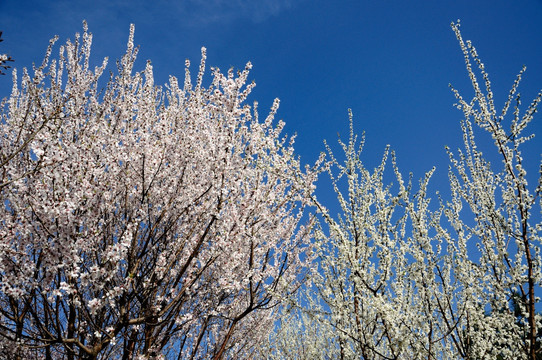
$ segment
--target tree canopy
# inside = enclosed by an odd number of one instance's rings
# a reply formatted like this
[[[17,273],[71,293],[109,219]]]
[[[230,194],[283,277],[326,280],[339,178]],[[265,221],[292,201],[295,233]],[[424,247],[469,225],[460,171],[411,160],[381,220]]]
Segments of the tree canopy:
[[[452,88],[462,115],[463,146],[449,150],[449,196],[429,191],[433,169],[417,182],[401,173],[393,149],[386,148],[379,165],[371,171],[361,158],[365,138],[358,142],[351,115],[349,138],[340,142],[339,154],[329,144],[313,166],[303,166],[294,149],[294,137],[282,136],[283,121],[275,121],[278,99],[264,119],[259,118],[257,104],[246,104],[254,83],[247,83],[251,63],[239,72],[211,68],[211,79],[206,86],[206,52],[203,47],[197,75],[193,78],[187,59],[184,82],[172,76],[164,87],[154,84],[153,65],[148,61],[142,71],[133,70],[137,54],[132,25],[125,54],[107,78],[107,57],[99,66],[91,67],[92,35],[87,28],[58,48],[52,39],[42,63],[31,70],[13,71],[13,93],[2,102],[0,128],[0,356],[12,359],[248,359],[540,359],[542,318],[537,309],[542,281],[542,171],[533,184],[521,149],[534,135],[529,132],[542,92],[522,111],[518,88],[524,69],[520,72],[501,108],[496,106],[489,76],[473,45],[462,38],[458,24],[452,23],[475,95],[469,100]],[[327,172],[340,209],[337,215],[314,195],[320,173]],[[485,136],[494,147],[478,146]],[[5,55],[0,55],[0,68],[7,69]]]

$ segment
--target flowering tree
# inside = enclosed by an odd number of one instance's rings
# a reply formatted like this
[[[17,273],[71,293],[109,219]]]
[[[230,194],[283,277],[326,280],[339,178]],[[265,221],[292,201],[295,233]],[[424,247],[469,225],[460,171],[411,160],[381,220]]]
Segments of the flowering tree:
[[[464,333],[461,343],[466,357],[471,358],[491,357],[536,359],[541,354],[539,332],[542,327],[541,318],[535,311],[535,304],[539,301],[535,293],[542,287],[542,260],[541,256],[542,224],[542,170],[535,186],[529,186],[521,149],[523,144],[533,138],[535,134],[525,134],[525,129],[532,120],[542,96],[540,92],[524,113],[520,114],[520,96],[517,89],[525,68],[520,72],[501,111],[496,108],[488,75],[475,49],[469,41],[464,42],[459,31],[459,25],[452,24],[462,49],[475,94],[474,100],[467,102],[454,90],[465,119],[462,123],[464,138],[464,149],[456,156],[448,150],[453,167],[449,177],[453,199],[446,205],[445,214],[456,239],[448,239],[448,246],[454,257],[452,262],[453,274],[462,285],[459,292],[461,299],[467,306],[465,319],[461,322]],[[473,124],[490,135],[502,164],[497,167],[490,164],[476,146]],[[471,58],[479,69],[483,79],[483,86],[479,85],[476,75],[472,69]],[[476,245],[476,252],[468,248],[473,241]],[[512,115],[507,115],[511,105],[514,110]]]
[[[12,95],[4,104],[0,126],[0,195],[2,200],[0,230],[0,353],[2,357],[55,359],[168,358],[246,358],[272,328],[271,308],[298,286],[303,265],[299,258],[308,243],[308,227],[301,226],[303,215],[317,175],[316,169],[301,170],[293,151],[293,139],[281,138],[282,121],[273,126],[278,100],[264,122],[244,101],[254,85],[246,83],[250,65],[236,75],[230,70],[226,75],[214,68],[211,86],[204,88],[205,49],[195,84],[192,80],[187,61],[184,86],[173,76],[164,88],[155,85],[150,61],[142,72],[132,72],[138,49],[134,47],[132,26],[126,53],[118,63],[118,75],[112,75],[102,91],[99,85],[108,60],[91,70],[89,57],[92,37],[84,25],[84,34],[60,47],[58,58],[52,59],[53,39],[42,64],[31,75],[24,70],[18,87],[16,70]]]
[[[320,204],[324,226],[316,233],[319,271],[315,273],[305,295],[285,311],[283,324],[271,338],[272,349],[266,348],[262,352],[276,358],[391,359],[536,359],[540,357],[541,316],[536,313],[537,293],[542,287],[541,231],[542,173],[534,186],[529,184],[521,152],[522,145],[534,135],[524,135],[542,97],[540,93],[524,113],[520,115],[518,87],[523,70],[513,85],[502,111],[496,109],[488,76],[472,43],[463,41],[457,24],[452,24],[465,58],[467,68],[474,90],[474,99],[467,101],[454,91],[465,118],[462,123],[464,148],[455,153],[448,149],[451,162],[449,174],[451,195],[447,202],[439,195],[439,205],[432,205],[427,193],[432,170],[420,181],[417,191],[410,181],[405,181],[396,165],[394,154],[386,149],[381,164],[372,171],[365,168],[352,126],[349,142],[341,143],[346,160],[341,162],[328,150],[332,163],[329,172],[340,204],[340,215],[334,217]],[[490,134],[499,164],[491,164],[477,147],[475,136]],[[293,331],[306,332],[308,338],[292,341],[289,336]],[[479,84],[473,66],[479,68],[484,85]],[[314,341],[314,333],[327,341]],[[386,169],[391,155],[391,169]]]

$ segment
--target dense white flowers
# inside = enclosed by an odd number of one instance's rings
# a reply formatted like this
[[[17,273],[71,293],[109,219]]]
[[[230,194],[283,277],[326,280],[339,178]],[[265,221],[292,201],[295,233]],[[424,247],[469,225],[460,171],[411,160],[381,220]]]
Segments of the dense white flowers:
[[[272,330],[271,312],[278,302],[299,286],[304,265],[300,260],[309,243],[309,227],[300,226],[316,180],[318,166],[302,170],[293,151],[293,142],[281,136],[282,123],[273,124],[278,100],[263,123],[245,100],[254,84],[246,84],[250,63],[237,75],[213,69],[209,87],[204,87],[205,49],[194,83],[187,65],[183,88],[174,76],[164,88],[154,84],[152,65],[148,62],[142,72],[132,70],[137,53],[132,26],[126,53],[117,64],[117,72],[100,90],[107,59],[96,67],[91,67],[90,52],[92,37],[85,27],[83,34],[61,46],[55,59],[53,39],[42,64],[34,69],[34,76],[23,70],[20,80],[14,70],[14,88],[0,116],[0,192],[2,200],[0,230],[0,356],[77,358],[201,358],[248,357],[256,344]]]
[[[452,25],[464,55],[475,98],[467,101],[453,88],[462,115],[463,148],[446,150],[450,157],[449,194],[431,197],[428,187],[434,168],[416,185],[404,178],[388,146],[375,170],[366,169],[352,123],[349,140],[341,143],[344,162],[327,146],[328,164],[322,155],[314,167],[302,168],[293,148],[294,139],[281,136],[284,122],[274,122],[280,101],[276,100],[266,118],[260,121],[256,106],[244,103],[255,84],[247,83],[251,63],[236,74],[213,68],[209,86],[205,87],[206,52],[204,48],[196,79],[192,79],[187,59],[184,83],[172,77],[164,87],[155,85],[150,61],[140,73],[133,70],[137,53],[132,25],[126,51],[107,83],[101,79],[109,60],[91,68],[90,51],[92,36],[84,26],[84,32],[60,47],[57,57],[52,56],[56,39],[52,40],[41,65],[20,75],[13,70],[14,87],[0,114],[0,357],[12,358],[164,359],[168,358],[373,359],[536,359],[541,353],[542,316],[535,311],[542,284],[541,232],[542,174],[534,186],[520,150],[534,135],[525,133],[542,98],[540,94],[521,115],[517,91],[523,70],[515,81],[502,109],[497,111],[487,72],[471,42],[463,41],[457,23]],[[341,208],[336,217],[313,194],[320,169],[327,169]],[[490,163],[475,139],[488,134],[499,160]],[[318,208],[319,221],[305,213],[308,205]]]
[[[463,41],[457,24],[452,24],[463,53],[474,90],[474,98],[466,102],[455,89],[459,109],[465,114],[462,124],[464,147],[455,153],[447,148],[450,158],[450,199],[438,194],[439,202],[431,201],[426,187],[434,170],[429,171],[416,190],[410,181],[406,184],[396,165],[394,156],[386,150],[380,165],[371,171],[364,166],[352,127],[348,143],[340,142],[346,159],[340,162],[328,147],[332,165],[329,172],[340,204],[340,214],[335,218],[320,204],[323,223],[316,233],[319,271],[313,274],[307,288],[285,307],[280,326],[267,345],[262,347],[262,355],[276,359],[539,359],[541,352],[541,323],[535,307],[542,285],[541,233],[542,171],[536,187],[529,186],[520,145],[533,137],[524,133],[542,97],[538,95],[524,114],[520,116],[518,88],[523,69],[515,82],[502,111],[496,110],[488,75],[472,44]],[[474,137],[491,135],[499,161],[491,163],[481,154]],[[483,84],[479,85],[474,67],[481,73]],[[508,115],[509,107],[514,107],[513,114]]]

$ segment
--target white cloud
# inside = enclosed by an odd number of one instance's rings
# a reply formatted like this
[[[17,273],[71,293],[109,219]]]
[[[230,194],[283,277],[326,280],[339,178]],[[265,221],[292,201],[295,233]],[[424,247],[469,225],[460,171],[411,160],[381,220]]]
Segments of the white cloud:
[[[177,16],[182,23],[189,26],[201,26],[219,23],[228,23],[240,19],[248,19],[254,22],[260,22],[291,8],[304,0],[186,0],[170,1],[163,0],[154,3],[162,9],[154,9],[157,11],[152,11],[154,16]]]
[[[153,1],[143,0],[95,0],[91,2],[87,0],[59,0],[49,3],[34,13],[40,23],[49,22],[57,23],[60,18],[63,23],[69,22],[72,27],[77,28],[83,19],[88,20],[90,25],[97,23],[113,23],[123,18],[136,23],[156,23],[173,22],[183,27],[197,27],[220,24],[227,24],[237,20],[247,20],[255,22],[262,22],[307,0],[157,0]],[[46,16],[53,12],[56,16]]]
[[[230,21],[236,18],[247,18],[254,21],[262,21],[271,16],[275,15],[284,10],[290,8],[293,4],[293,0],[189,0],[185,9],[188,13],[196,14],[202,18],[208,18],[208,21]]]

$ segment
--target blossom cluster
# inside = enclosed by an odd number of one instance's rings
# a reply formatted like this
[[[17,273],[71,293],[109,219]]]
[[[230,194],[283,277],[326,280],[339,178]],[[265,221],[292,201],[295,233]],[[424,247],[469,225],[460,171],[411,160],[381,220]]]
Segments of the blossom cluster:
[[[303,254],[309,243],[310,219],[303,215],[310,200],[319,166],[302,170],[293,150],[293,140],[281,135],[284,123],[274,121],[278,100],[266,118],[260,121],[257,110],[244,102],[255,84],[247,83],[251,64],[237,74],[213,69],[209,87],[203,86],[207,52],[203,49],[197,77],[193,80],[187,63],[184,85],[172,76],[165,87],[155,85],[150,61],[140,73],[133,70],[137,53],[132,25],[125,55],[117,62],[117,71],[102,89],[101,85],[108,58],[93,69],[90,57],[92,37],[85,27],[84,32],[60,47],[57,58],[53,56],[56,38],[52,40],[41,66],[35,68],[32,77],[25,68],[21,76],[14,70],[14,88],[1,114],[0,129],[0,195],[2,199],[0,235],[0,354],[29,354],[36,357],[134,358],[138,356],[223,357],[250,351],[271,329],[271,312],[279,300],[299,286]]]
[[[380,165],[373,170],[367,169],[362,160],[362,144],[358,145],[351,120],[351,132],[348,142],[341,142],[343,161],[328,146],[328,153],[332,162],[329,173],[340,207],[339,215],[334,216],[320,203],[321,223],[315,232],[318,271],[313,274],[305,290],[283,308],[281,323],[261,351],[263,357],[275,359],[518,359],[537,360],[542,354],[542,316],[537,310],[542,282],[542,172],[533,187],[528,181],[527,169],[522,154],[522,145],[535,135],[526,132],[542,98],[541,92],[522,115],[518,87],[524,68],[514,83],[502,110],[497,110],[488,74],[473,45],[462,38],[458,24],[452,24],[463,54],[474,91],[473,100],[466,100],[453,88],[462,114],[463,147],[455,151],[447,149],[450,159],[449,188],[438,195],[438,201],[430,201],[429,182],[435,169],[430,170],[416,187],[404,179],[396,164],[395,154],[386,148]],[[491,164],[487,157],[490,149],[479,150],[477,138],[488,135],[495,145],[493,158],[500,160]]]

